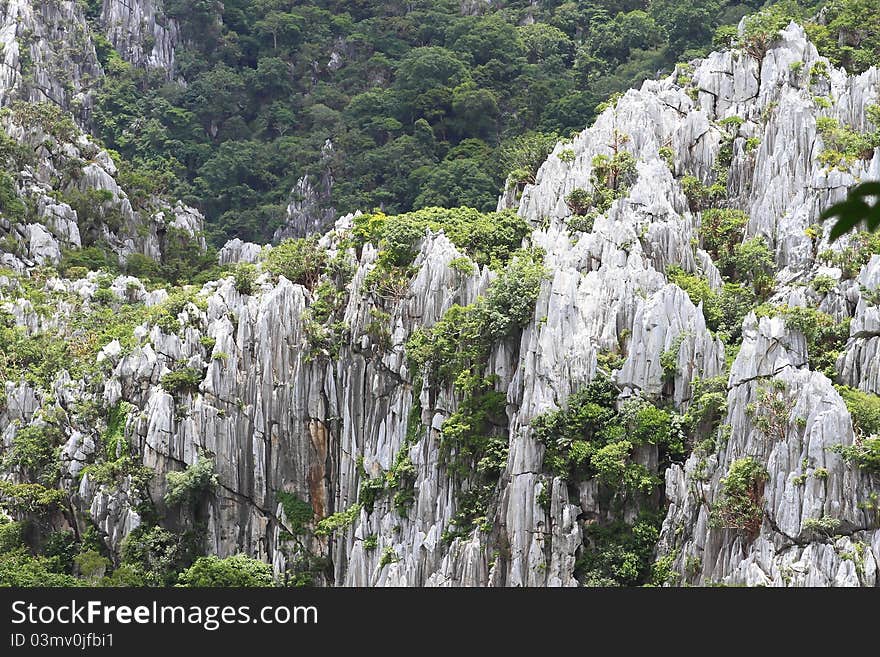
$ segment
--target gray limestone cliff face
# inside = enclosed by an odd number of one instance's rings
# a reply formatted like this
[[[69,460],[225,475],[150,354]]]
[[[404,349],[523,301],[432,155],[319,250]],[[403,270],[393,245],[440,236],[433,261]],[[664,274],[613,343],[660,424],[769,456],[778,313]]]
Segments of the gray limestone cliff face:
[[[466,257],[443,233],[425,233],[406,289],[383,302],[382,332],[363,284],[379,259],[375,246],[346,250],[354,217],[340,218],[319,244],[351,267],[338,353],[314,348],[308,319],[317,295],[306,287],[263,272],[264,249],[232,241],[220,253],[222,263],[255,262],[259,273],[250,294],[242,294],[231,277],[205,284],[168,325],[145,322],[135,330],[132,349],[110,342],[98,357],[105,376],[98,394],[104,405],[132,404],[124,430],[139,460],[156,473],[146,494],[161,501],[167,472],[180,471],[207,451],[215,461],[219,485],[204,509],[209,552],[223,556],[241,552],[267,560],[280,575],[311,554],[326,560],[317,583],[359,586],[577,586],[576,562],[586,549],[585,522],[614,516],[592,481],[574,485],[548,473],[533,426],[536,416],[567,406],[570,396],[591,381],[610,353],[623,363],[609,374],[625,398],[662,396],[681,412],[690,404],[694,380],[726,376],[725,433],[665,471],[666,514],[656,556],[685,584],[876,585],[880,543],[876,512],[864,504],[880,492],[878,482],[843,459],[838,450],[857,439],[846,404],[828,377],[810,369],[806,337],[777,317],[746,316],[741,346],[728,371],[726,345],[708,329],[702,308],[665,276],[670,265],[704,277],[715,291],[724,282],[709,253],[698,246],[702,213],[693,210],[680,181],[686,174],[714,183],[718,158],[729,148],[728,204],[748,214],[746,237],[764,236],[773,251],[777,272],[770,301],[791,306],[817,305],[839,320],[852,317],[851,338],[839,358],[840,382],[878,392],[877,316],[871,293],[880,282],[880,258],[875,257],[851,280],[819,262],[818,253],[847,247],[806,233],[827,205],[841,199],[857,179],[880,175],[880,152],[843,172],[823,166],[816,118],[829,115],[856,129],[867,129],[865,107],[877,101],[877,69],[853,77],[834,69],[812,90],[807,72],[793,76],[791,62],[802,61],[805,72],[821,59],[797,25],[784,30],[761,64],[729,51],[694,62],[689,82],[677,73],[628,92],[569,144],[559,144],[519,199],[518,211],[534,228],[526,243],[543,250],[546,273],[533,316],[519,335],[493,345],[485,373],[505,397],[507,462],[491,490],[487,521],[460,537],[446,531],[479,480],[449,471],[440,446],[441,428],[463,401],[453,385],[428,386],[410,367],[404,345],[416,329],[432,327],[453,304],[467,305],[489,289],[495,275],[489,268],[450,266]],[[116,552],[126,534],[139,525],[140,492],[127,481],[112,487],[78,474],[93,459],[100,435],[71,428],[63,451],[65,487]],[[592,191],[593,158],[623,149],[637,161],[633,185],[583,232],[568,229],[571,212],[564,198],[577,188]],[[748,457],[762,470],[759,522],[749,533],[719,526],[715,518],[731,466]],[[18,382],[7,382],[2,439],[8,447],[19,425],[39,421],[38,410],[94,396],[83,383],[61,376],[49,396]],[[283,492],[308,502],[318,519],[354,508],[351,525],[327,537],[301,531],[285,509]],[[404,459],[411,464],[408,504],[401,509],[387,488],[365,503],[370,482],[384,482]],[[148,291],[135,279],[119,277],[110,288],[119,299],[131,294],[150,308],[167,301],[165,290]],[[164,375],[185,366],[203,373],[198,387],[171,393],[161,384]],[[4,308],[30,333],[43,321],[28,303],[4,298]],[[45,285],[89,299],[98,287],[92,275],[79,281],[52,280]],[[820,298],[804,286],[819,272],[833,280],[833,289]],[[105,166],[85,178],[117,195]],[[29,259],[53,258],[37,229]],[[55,209],[59,234],[75,239],[66,209]],[[187,224],[188,211],[181,206],[165,209],[165,219]],[[819,91],[830,99],[826,109],[812,101]],[[720,120],[742,118],[734,134]],[[656,449],[640,456],[656,466]],[[768,396],[776,403],[766,419]],[[672,151],[671,167],[660,149]]]
[[[272,239],[276,243],[288,238],[295,238],[315,234],[322,234],[333,227],[336,217],[335,211],[331,206],[331,196],[334,183],[328,160],[332,157],[333,144],[328,138],[322,149],[322,158],[325,168],[319,176],[307,175],[301,176],[291,191],[282,226],[275,231]]]
[[[717,454],[694,453],[683,466],[674,466],[666,472],[666,492],[670,505],[661,536],[660,555],[670,555],[684,582],[696,584],[717,583],[757,586],[876,586],[879,537],[875,511],[864,504],[877,495],[877,482],[847,465],[834,448],[851,445],[854,439],[851,421],[843,400],[827,378],[804,367],[806,356],[802,335],[788,331],[779,318],[759,320],[752,315],[746,319],[744,344],[730,372],[727,421],[731,433]],[[723,483],[734,461],[750,457],[766,467],[767,481],[762,482],[760,528],[755,533],[715,526],[711,511],[723,502]],[[760,390],[773,390],[780,403],[776,408],[762,407]],[[772,415],[769,427],[754,420]],[[757,404],[757,410],[750,416],[746,409]]]
[[[117,168],[110,155],[72,122],[65,124],[55,108],[68,112],[79,126],[89,126],[94,91],[104,74],[95,54],[90,27],[80,3],[66,0],[37,3],[20,0],[10,0],[0,5],[0,107],[13,108],[0,119],[0,125],[7,135],[20,144],[24,155],[16,158],[18,171],[14,174],[17,196],[31,208],[25,220],[0,213],[0,238],[5,238],[7,246],[0,255],[0,264],[21,273],[34,265],[57,265],[64,250],[104,242],[118,255],[121,263],[134,252],[158,260],[162,258],[169,230],[177,230],[188,236],[195,248],[206,248],[202,233],[204,218],[196,209],[155,197],[134,206],[128,192],[120,187]],[[156,25],[161,16],[153,2],[108,2],[104,3],[104,16],[114,24],[118,34],[127,33],[129,45],[147,40],[146,35],[134,30],[135,23],[143,29]],[[100,215],[113,215],[113,221],[86,221],[71,205],[72,198],[88,199],[80,208],[101,205]],[[154,47],[167,50],[160,39]],[[42,110],[27,105],[40,103]],[[161,58],[154,65],[166,65]]]
[[[104,0],[100,18],[102,27],[105,35],[124,59],[136,66],[147,68],[164,70],[169,79],[174,76],[175,66],[175,50],[181,39],[179,26],[176,21],[165,15],[162,0]]]
[[[119,186],[117,167],[109,154],[71,124],[69,134],[51,133],[52,127],[30,119],[28,115],[13,112],[0,119],[0,127],[29,154],[14,179],[17,195],[30,209],[24,218],[0,215],[0,237],[7,239],[0,263],[20,273],[35,265],[58,265],[63,249],[74,249],[100,242],[107,244],[118,256],[122,264],[130,254],[138,253],[156,260],[161,260],[169,232],[177,231],[192,243],[192,247],[204,250],[206,245],[202,234],[204,219],[200,212],[179,202],[172,204],[158,197],[151,198],[135,207],[126,191]],[[87,212],[90,219],[79,215]]]
[[[25,0],[7,0],[0,8],[0,107],[9,105],[14,100],[34,102],[48,101],[59,105],[84,122],[88,121],[93,101],[93,84],[104,74],[97,59],[87,23],[80,3],[68,0],[36,3]]]

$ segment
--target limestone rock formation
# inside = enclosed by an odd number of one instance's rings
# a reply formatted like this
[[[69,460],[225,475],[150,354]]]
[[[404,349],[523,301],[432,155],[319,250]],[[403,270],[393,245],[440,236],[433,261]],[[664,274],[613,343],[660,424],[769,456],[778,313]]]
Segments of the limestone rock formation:
[[[75,282],[55,277],[44,284],[57,305],[55,323],[65,324],[65,304],[138,302],[164,316],[145,314],[122,343],[109,340],[95,360],[104,378],[96,388],[66,375],[53,381],[51,393],[24,381],[7,381],[0,418],[3,446],[48,412],[87,401],[109,408],[129,408],[122,431],[139,463],[153,471],[149,485],[139,489],[133,476],[111,483],[89,477],[102,434],[96,425],[64,426],[64,489],[114,553],[142,520],[137,508],[145,496],[159,503],[168,490],[166,476],[211,455],[219,484],[205,502],[207,550],[222,556],[243,552],[268,561],[279,575],[301,571],[303,560],[323,558],[324,568],[310,568],[317,584],[360,586],[579,586],[579,562],[590,549],[590,526],[615,517],[596,481],[569,482],[548,469],[534,423],[545,412],[568,408],[571,397],[606,369],[624,399],[664,399],[676,414],[687,413],[697,380],[726,379],[723,429],[665,470],[665,517],[654,557],[670,570],[669,583],[801,586],[876,584],[880,539],[875,505],[880,483],[840,454],[858,439],[847,405],[827,375],[811,367],[808,337],[781,316],[750,312],[742,323],[742,345],[732,350],[707,324],[706,307],[666,277],[671,265],[703,278],[716,293],[724,286],[718,262],[699,245],[703,216],[682,181],[691,175],[708,188],[726,168],[726,204],[748,215],[743,238],[764,237],[775,265],[767,300],[780,307],[820,306],[819,293],[805,288],[819,273],[833,282],[820,307],[840,321],[852,317],[851,336],[838,361],[840,383],[878,393],[878,316],[871,294],[880,282],[880,257],[875,255],[851,280],[819,259],[820,252],[840,253],[846,246],[809,231],[820,213],[859,179],[880,173],[880,150],[843,171],[818,161],[823,145],[816,118],[829,115],[855,130],[867,130],[866,107],[878,100],[878,69],[854,77],[832,67],[814,90],[806,74],[792,75],[792,61],[808,70],[822,58],[795,23],[782,31],[761,64],[740,52],[719,52],[693,64],[689,81],[679,72],[629,91],[570,143],[559,144],[519,199],[518,212],[533,228],[525,243],[542,251],[545,272],[533,315],[521,330],[493,343],[484,372],[504,401],[504,471],[489,485],[486,515],[463,535],[448,530],[481,484],[476,472],[454,473],[442,446],[443,425],[462,407],[462,391],[448,382],[432,385],[414,368],[405,344],[416,331],[434,326],[454,304],[465,306],[486,295],[499,273],[476,262],[442,232],[426,231],[405,284],[377,301],[369,282],[382,263],[375,244],[352,246],[353,216],[342,217],[321,239],[320,246],[340,269],[350,268],[338,330],[314,326],[319,289],[268,272],[265,249],[233,240],[220,252],[220,264],[256,263],[257,276],[247,290],[229,276],[181,294],[147,289],[130,277],[103,283],[95,273]],[[201,216],[182,205],[164,204],[147,220],[132,209],[109,157],[80,135],[75,143],[62,143],[20,178],[38,201],[40,222],[26,225],[3,218],[0,228],[24,246],[20,253],[4,253],[3,265],[21,273],[58,259],[61,247],[82,244],[84,228],[69,204],[53,201],[47,184],[61,157],[89,159],[79,179],[82,189],[106,190],[124,219],[115,236],[120,252],[158,256],[160,224],[198,234]],[[155,4],[107,2],[103,15],[115,45],[136,63],[172,69],[175,28],[154,22]],[[600,193],[600,167],[624,151],[633,157],[632,178],[585,231],[578,228],[566,198],[575,190]],[[757,517],[748,529],[726,526],[722,516],[731,469],[745,458],[754,464]],[[0,304],[22,330],[36,333],[47,319],[17,298],[12,276],[0,276]],[[13,50],[7,50],[0,103],[22,85]],[[342,511],[350,516],[338,531],[317,532],[314,522]],[[308,211],[292,203],[293,234],[306,233]],[[302,524],[287,500],[304,500],[316,517]],[[657,447],[648,445],[636,455],[640,462],[659,469]],[[197,372],[196,380],[173,387],[168,374]],[[149,54],[143,44],[144,29],[156,38]],[[830,101],[827,109],[812,101],[820,90]],[[404,464],[406,484],[389,485]],[[5,20],[27,4],[10,1]],[[312,182],[300,182],[304,204]],[[5,125],[17,139],[22,127]]]

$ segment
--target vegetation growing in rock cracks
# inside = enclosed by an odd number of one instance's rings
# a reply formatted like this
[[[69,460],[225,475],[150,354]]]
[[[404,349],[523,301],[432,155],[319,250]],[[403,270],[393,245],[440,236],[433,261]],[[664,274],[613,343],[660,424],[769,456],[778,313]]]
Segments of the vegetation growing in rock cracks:
[[[757,534],[763,518],[763,488],[768,476],[766,468],[752,457],[745,457],[735,461],[731,464],[727,474],[723,479],[719,497],[712,506],[710,521],[713,526],[741,531],[750,536]]]

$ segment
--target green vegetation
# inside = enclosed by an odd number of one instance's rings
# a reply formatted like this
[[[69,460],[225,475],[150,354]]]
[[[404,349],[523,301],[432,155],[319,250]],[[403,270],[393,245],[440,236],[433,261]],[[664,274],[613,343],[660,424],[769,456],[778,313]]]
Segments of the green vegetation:
[[[105,71],[94,113],[96,133],[128,162],[121,174],[139,195],[163,191],[197,205],[208,216],[215,241],[232,236],[263,242],[281,222],[292,187],[306,173],[316,182],[328,170],[336,181],[328,203],[341,212],[380,207],[392,215],[434,205],[491,210],[507,175],[519,185],[533,181],[537,168],[560,138],[584,127],[622,91],[724,42],[714,35],[716,27],[728,29],[757,4],[720,0],[693,6],[677,0],[638,1],[620,5],[554,0],[537,5],[520,2],[493,3],[472,15],[452,0],[398,4],[360,3],[355,6],[333,0],[254,4],[241,0],[218,3],[170,3],[165,12],[181,24],[186,38],[178,49],[176,80],[128,65],[100,38],[97,50]],[[810,27],[823,52],[858,69],[877,59],[874,15],[867,0],[835,2],[830,25]],[[815,13],[788,2],[782,10],[750,20],[743,48],[760,58],[789,16],[803,20]],[[51,121],[53,131],[64,131],[59,121]]]
[[[727,413],[727,377],[723,375],[707,379],[696,379],[692,381],[692,393],[691,402],[683,419],[682,423],[690,440],[694,442],[699,438],[703,438],[701,449],[704,453],[713,452],[717,446],[716,441],[720,438],[719,432],[721,424]]]
[[[314,289],[326,266],[326,251],[318,245],[318,236],[308,238],[294,239],[288,239],[270,250],[266,258],[265,265],[266,270],[278,277],[282,276],[293,283],[302,285],[310,289]]]
[[[860,435],[867,436],[880,435],[880,396],[844,386],[836,386],[843,399],[852,418],[854,428]]]
[[[233,280],[235,288],[240,294],[246,295],[250,295],[254,293],[257,274],[256,267],[250,263],[240,263],[233,269]]]
[[[87,584],[67,572],[65,560],[60,554],[52,554],[52,546],[47,544],[44,555],[33,555],[24,540],[24,523],[7,521],[0,514],[0,587],[74,587]]]
[[[466,207],[450,209],[433,207],[393,217],[380,212],[356,217],[353,232],[356,243],[360,245],[371,242],[380,248],[379,268],[404,268],[411,264],[416,255],[418,244],[428,229],[435,233],[442,231],[456,246],[478,264],[499,268],[503,267],[522,245],[522,240],[530,230],[526,221],[511,211],[485,214]]]
[[[285,529],[294,537],[300,536],[305,532],[306,528],[312,521],[314,517],[314,509],[309,503],[303,500],[297,494],[284,491],[277,491],[276,498],[282,507],[286,521]]]
[[[326,536],[349,527],[356,521],[359,516],[361,508],[361,504],[355,503],[345,510],[333,514],[323,519],[316,524],[315,535],[320,536]]]
[[[763,384],[758,387],[756,395],[756,401],[747,405],[745,414],[751,419],[755,426],[769,441],[777,442],[783,442],[787,436],[791,419],[791,413],[794,404],[787,393],[785,382],[780,379],[773,379],[769,385]]]
[[[855,435],[855,442],[849,446],[841,446],[837,449],[847,461],[867,472],[874,473],[880,473],[880,396],[855,389],[842,386],[836,387],[843,398],[852,419]]]
[[[618,413],[615,406],[618,391],[607,378],[599,377],[584,388],[569,397],[566,408],[546,413],[531,421],[536,439],[545,445],[544,468],[557,476],[573,482],[595,478],[611,490],[638,491],[647,494],[655,490],[661,480],[643,465],[633,460],[633,450],[641,445],[654,444],[666,450],[668,457],[681,457],[684,449],[682,437],[671,414],[641,399],[629,400]]]
[[[585,530],[585,549],[582,556],[576,561],[576,573],[585,586],[636,586],[644,584],[652,579],[654,550],[659,538],[662,517],[657,514],[642,513],[631,525],[620,520],[606,525],[596,524],[588,525]]]
[[[752,457],[745,457],[732,462],[727,475],[723,480],[719,498],[711,507],[711,522],[712,526],[739,530],[748,535],[756,535],[763,519],[763,487],[768,475],[765,468]]]
[[[214,489],[219,483],[215,472],[213,460],[201,454],[195,462],[191,464],[182,472],[171,471],[166,474],[167,487],[164,499],[166,505],[171,506],[186,503],[195,503],[203,496]]]
[[[850,189],[846,199],[832,206],[824,211],[820,217],[824,220],[838,218],[829,235],[832,241],[864,223],[868,230],[874,233],[880,228],[880,203],[868,200],[880,196],[880,182],[874,181],[861,183]],[[846,259],[847,252],[851,252],[854,247],[847,247],[841,252],[832,252],[832,257],[839,257],[847,264],[846,271],[853,275],[855,263]],[[874,242],[878,239],[875,235],[863,233],[857,233],[856,240],[861,243]],[[867,253],[877,252],[872,250]]]
[[[203,379],[203,372],[199,369],[189,367],[185,367],[178,370],[169,372],[162,376],[160,383],[164,390],[175,396],[184,394],[197,392],[200,385]]]
[[[825,373],[832,380],[836,378],[836,361],[849,338],[851,318],[845,318],[839,321],[832,316],[814,308],[804,307],[770,306],[765,304],[756,309],[756,316],[782,316],[788,329],[802,332],[806,340],[808,361],[811,369]]]
[[[441,452],[448,456],[455,456],[448,464],[463,474],[471,461],[479,461],[490,444],[494,429],[506,426],[505,395],[494,390],[494,382],[482,375],[493,343],[512,337],[532,319],[535,305],[545,273],[539,254],[525,251],[514,257],[510,264],[490,286],[486,294],[469,307],[454,306],[429,330],[417,329],[406,344],[406,352],[416,371],[421,372],[428,384],[434,386],[452,382],[464,395],[458,409],[442,426]]]
[[[702,308],[707,327],[711,330],[717,332],[723,340],[732,341],[738,338],[741,332],[742,321],[747,313],[754,308],[756,301],[755,293],[751,288],[739,283],[724,283],[720,293],[713,291],[706,278],[685,272],[679,267],[674,265],[667,268],[666,274],[670,282],[684,290],[695,305],[703,304]]]
[[[199,557],[194,564],[180,574],[177,585],[183,587],[270,587],[275,586],[271,566],[264,562],[247,556],[243,554],[239,554],[221,559],[215,556]]]
[[[476,482],[460,496],[458,513],[444,535],[447,540],[463,535],[475,526],[485,524],[485,508],[492,494],[495,482],[506,464],[507,444],[503,438],[507,422],[505,393],[495,390],[495,380],[484,373],[492,345],[503,340],[513,338],[533,317],[534,309],[545,273],[542,263],[543,254],[533,251],[522,251],[513,256],[506,268],[475,303],[465,308],[454,304],[431,329],[417,329],[406,343],[406,352],[414,372],[432,388],[452,384],[461,397],[457,410],[442,424],[440,444],[441,456],[448,470],[460,479],[466,479],[475,470]],[[364,504],[364,481],[359,499]],[[407,499],[394,500],[406,505]]]
[[[390,546],[386,546],[382,553],[380,558],[379,563],[380,568],[393,563],[400,561],[400,559],[395,550]]]
[[[56,486],[60,477],[60,469],[57,452],[65,439],[62,429],[58,424],[33,424],[20,428],[14,435],[11,448],[6,456],[2,460],[2,468],[7,469],[16,468],[21,470],[30,481],[35,481],[47,486]]]
[[[15,186],[15,182],[11,176],[5,171],[0,171],[0,215],[13,222],[19,222],[25,219],[26,206],[19,196]]]
[[[530,131],[524,134],[512,137],[503,143],[499,151],[501,169],[515,185],[521,186],[534,183],[538,170],[559,141],[559,136],[554,132],[546,133]]]
[[[880,146],[880,121],[876,121],[880,115],[880,106],[876,105],[866,111],[876,122],[874,131],[867,133],[859,133],[848,127],[843,126],[834,118],[823,116],[817,118],[816,125],[818,133],[822,136],[824,147],[818,157],[818,161],[826,167],[835,167],[843,171],[849,170],[857,159],[867,160],[871,159],[876,148]]]
[[[150,527],[142,525],[131,532],[122,543],[121,564],[112,575],[107,583],[112,586],[172,586],[177,583],[179,574],[187,569],[204,553],[204,536],[198,530],[172,531],[156,526]]]

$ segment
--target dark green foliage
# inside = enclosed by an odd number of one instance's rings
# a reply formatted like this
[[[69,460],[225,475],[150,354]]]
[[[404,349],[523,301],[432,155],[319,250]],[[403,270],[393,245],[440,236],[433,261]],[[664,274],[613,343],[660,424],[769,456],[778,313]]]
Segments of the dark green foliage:
[[[274,583],[271,565],[243,554],[239,554],[221,559],[213,555],[206,557],[199,557],[194,564],[180,574],[177,585],[183,587],[273,587]]]
[[[175,396],[197,392],[200,385],[203,379],[203,374],[201,370],[190,367],[185,367],[165,374],[162,378],[160,382],[164,390]]]
[[[209,219],[213,240],[236,236],[250,240],[266,240],[282,220],[290,192],[301,175],[311,174],[316,180],[329,169],[335,180],[330,203],[341,212],[378,207],[395,214],[430,205],[463,205],[490,211],[508,173],[520,184],[530,181],[559,136],[583,129],[593,118],[598,103],[708,48],[716,25],[737,22],[745,7],[724,0],[692,7],[673,1],[594,6],[555,0],[541,4],[493,3],[472,16],[455,2],[373,3],[342,4],[320,0],[293,3],[175,2],[165,5],[166,14],[180,20],[185,38],[177,50],[174,83],[160,72],[136,68],[124,62],[96,30],[96,51],[108,76],[102,81],[93,115],[96,133],[130,164],[121,169],[138,202],[154,192],[170,193],[200,207]],[[330,52],[342,55],[329,66]]]
[[[108,190],[91,188],[86,191],[70,190],[65,193],[63,198],[77,213],[77,221],[82,237],[84,246],[89,246],[95,243],[102,234],[103,225],[112,232],[118,232],[122,227],[124,218],[113,192]]]
[[[592,220],[597,214],[605,213],[615,200],[626,196],[635,178],[636,164],[634,157],[628,152],[620,149],[620,145],[628,141],[628,137],[615,133],[615,142],[612,146],[614,152],[613,156],[599,155],[594,157],[591,163],[592,168],[590,180],[593,192],[589,193],[582,189],[576,189],[564,198],[573,215],[582,216]]]
[[[314,511],[311,505],[293,493],[285,491],[278,491],[276,495],[277,500],[281,504],[287,523],[286,527],[292,536],[299,536],[305,531],[306,527],[312,520],[314,516]]]
[[[692,383],[692,396],[690,404],[684,417],[684,425],[692,441],[695,442],[703,437],[714,441],[721,424],[727,413],[727,376],[722,376],[706,379],[695,379]]]
[[[856,440],[853,445],[840,448],[839,451],[846,460],[854,464],[859,468],[867,472],[874,473],[880,473],[880,437],[872,436],[874,437],[863,437]]]
[[[149,527],[142,525],[131,532],[124,540],[122,546],[122,567],[113,575],[117,580],[113,583],[131,586],[172,586],[177,582],[178,574],[189,567],[203,552],[204,536],[197,530],[190,530],[173,532],[157,526]]]
[[[105,245],[96,244],[82,249],[63,250],[61,263],[57,266],[60,272],[66,274],[73,268],[84,268],[89,271],[102,270],[113,272],[120,270],[117,256]],[[135,267],[140,259],[135,258]],[[142,256],[152,263],[154,260]],[[132,272],[133,275],[139,275]]]
[[[485,532],[491,530],[491,519],[487,516],[495,487],[494,483],[488,482],[481,482],[460,494],[458,501],[458,510],[446,530],[442,534],[441,539],[446,543],[450,543],[457,538],[463,538],[469,536],[476,528]]]
[[[703,247],[711,256],[720,270],[732,256],[742,241],[745,227],[748,222],[748,215],[739,210],[712,208],[702,213],[700,232]]]
[[[56,564],[52,569],[58,572],[62,572],[68,574],[72,574],[75,557],[77,553],[77,543],[74,531],[64,530],[52,532],[43,543],[41,551],[43,556]],[[4,551],[2,545],[0,545],[0,552]]]
[[[277,277],[282,276],[294,283],[313,289],[316,285],[326,266],[326,251],[319,246],[316,237],[289,239],[284,241],[269,252],[265,262],[266,269]]]
[[[763,488],[768,476],[766,469],[751,456],[734,461],[731,465],[727,475],[723,480],[719,498],[712,506],[710,522],[713,526],[739,530],[750,536],[758,533],[763,517]]]
[[[183,472],[169,471],[166,475],[167,486],[164,501],[166,505],[171,506],[185,503],[195,504],[206,494],[214,490],[218,485],[218,479],[215,473],[214,461],[201,454],[193,464],[189,464]]]
[[[842,171],[848,171],[855,161],[860,159],[870,161],[876,148],[880,145],[880,124],[872,132],[860,133],[847,126],[842,126],[836,119],[822,115],[816,120],[817,132],[822,136],[823,144],[823,149],[817,160],[827,167],[836,167]],[[867,108],[867,114],[876,121],[880,115],[880,106],[875,105]],[[863,196],[863,186],[854,193]],[[863,183],[869,185],[868,190],[871,190],[870,183]]]
[[[0,550],[0,587],[70,587],[83,586],[84,582],[66,573],[57,572],[55,559],[32,555],[24,546],[8,551]]]
[[[608,524],[595,524],[586,526],[583,552],[576,562],[576,573],[585,586],[638,586],[647,583],[651,576],[654,550],[659,536],[662,519],[662,515],[643,512],[632,525],[621,520]]]
[[[533,184],[538,170],[559,140],[559,136],[555,133],[530,132],[510,139],[505,143],[500,152],[501,164],[504,174],[517,184]]]
[[[358,496],[358,503],[370,513],[372,512],[376,499],[382,494],[385,489],[386,481],[384,477],[378,477],[370,479],[364,479],[361,483]]]
[[[48,486],[56,486],[60,473],[60,468],[57,451],[65,439],[61,426],[54,424],[33,424],[22,428],[16,432],[12,442],[12,447],[7,456],[3,460],[3,466],[7,468],[20,468],[30,481],[36,481]]]
[[[617,389],[605,376],[599,376],[584,388],[569,397],[566,408],[542,414],[532,421],[536,439],[545,445],[544,467],[555,475],[570,481],[579,481],[595,477],[611,490],[639,491],[650,494],[661,483],[658,477],[632,459],[633,449],[647,443],[661,445],[671,455],[682,456],[684,448],[680,432],[674,425],[670,414],[638,398],[626,403],[620,412],[616,411]]]
[[[492,380],[483,380],[463,399],[458,408],[441,426],[440,454],[447,464],[448,468],[462,477],[467,475],[473,463],[483,459],[487,450],[499,440],[496,436],[506,427],[506,393],[494,390]],[[498,476],[501,467],[487,465],[484,469],[489,470],[486,474]],[[506,464],[506,454],[503,454],[501,465]],[[502,452],[506,447],[506,441],[503,441]]]
[[[817,45],[821,53],[829,57],[835,65],[844,67],[851,73],[860,73],[876,63],[880,57],[880,14],[875,0],[840,0],[827,3],[824,14],[824,25],[808,25],[808,34]]]
[[[12,103],[4,112],[8,112],[14,121],[20,125],[39,129],[59,142],[73,142],[78,131],[72,118],[58,104],[51,102],[39,102],[33,103],[19,100]]]
[[[690,209],[695,212],[706,210],[726,197],[726,186],[717,182],[709,186],[705,185],[698,177],[691,175],[687,175],[681,178],[681,182],[682,190],[687,198],[689,203]]]
[[[869,203],[868,199],[875,199],[880,198],[880,182],[865,182],[852,188],[849,192],[846,200],[830,207],[821,216],[823,220],[838,218],[829,236],[833,241],[863,223],[872,232],[876,232],[880,226],[880,202],[874,201]]]
[[[0,171],[0,215],[13,222],[19,222],[25,219],[26,207],[24,203],[18,195],[14,181],[10,175],[4,171]]]

